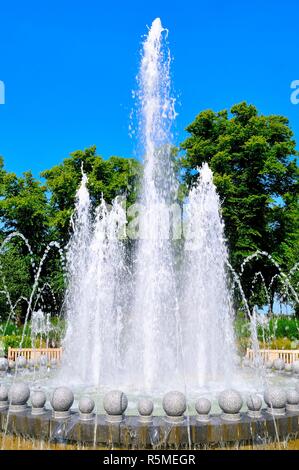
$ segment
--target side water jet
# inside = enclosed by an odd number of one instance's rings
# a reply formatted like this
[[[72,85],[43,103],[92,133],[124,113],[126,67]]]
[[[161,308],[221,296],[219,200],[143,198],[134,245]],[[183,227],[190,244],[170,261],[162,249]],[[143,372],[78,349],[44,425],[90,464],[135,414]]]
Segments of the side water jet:
[[[69,285],[66,296],[67,320],[67,330],[63,345],[65,350],[64,364],[62,375],[67,374],[70,381],[105,385],[113,385],[120,372],[122,357],[120,341],[116,326],[119,322],[117,317],[126,304],[124,288],[129,278],[129,273],[124,264],[123,247],[120,234],[126,222],[125,213],[120,201],[115,200],[109,211],[103,199],[96,211],[92,222],[90,200],[87,188],[87,176],[83,175],[82,183],[77,195],[73,235],[69,243],[67,260],[69,275]],[[128,293],[126,288],[126,297]]]
[[[208,164],[203,164],[197,184],[190,191],[187,209],[184,262],[182,281],[182,296],[181,315],[184,328],[184,341],[186,372],[188,379],[188,384],[193,386],[204,385],[213,381],[228,385],[232,379],[235,360],[235,341],[233,327],[233,319],[234,315],[226,270],[228,255],[224,235],[224,225],[220,213],[220,203],[213,180],[213,176]]]

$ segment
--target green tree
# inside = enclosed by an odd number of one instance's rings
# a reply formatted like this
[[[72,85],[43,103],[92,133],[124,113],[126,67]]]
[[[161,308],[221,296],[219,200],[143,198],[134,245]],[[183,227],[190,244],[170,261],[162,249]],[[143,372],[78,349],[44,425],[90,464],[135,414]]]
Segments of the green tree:
[[[233,266],[238,269],[243,259],[259,249],[268,252],[281,266],[287,272],[298,259],[298,244],[299,240],[298,219],[298,168],[296,164],[296,145],[287,118],[277,115],[266,116],[258,114],[256,107],[243,102],[232,107],[230,113],[225,110],[218,112],[208,110],[201,112],[187,128],[189,135],[180,147],[186,151],[182,160],[183,178],[188,188],[197,179],[199,167],[207,161],[214,173],[214,180],[221,199],[227,239]],[[261,270],[268,284],[277,269],[264,257],[251,263],[244,274],[245,290],[249,294],[253,273]],[[264,300],[260,291],[257,303],[263,304]],[[272,302],[274,296],[272,291]]]
[[[92,200],[95,205],[100,203],[102,195],[107,203],[111,203],[114,198],[118,195],[126,195],[128,204],[135,202],[137,189],[140,175],[140,164],[135,160],[113,156],[106,160],[96,154],[96,147],[93,146],[83,151],[80,150],[73,153],[60,164],[50,169],[43,172],[42,175],[46,180],[47,187],[51,194],[50,202],[51,206],[51,213],[50,224],[56,233],[58,238],[67,241],[69,234],[69,226],[70,218],[74,208],[75,199],[75,195],[82,177],[81,168],[88,174],[88,186]]]
[[[47,239],[49,217],[48,204],[46,191],[46,187],[33,177],[30,171],[24,173],[22,177],[18,177],[13,173],[9,173],[4,170],[3,158],[0,158],[0,213],[1,231],[3,235],[7,235],[12,232],[17,231],[27,238],[33,250],[38,251],[40,246]]]
[[[34,282],[35,269],[32,264],[37,264],[42,254],[49,236],[48,229],[49,209],[45,186],[33,177],[31,172],[26,172],[20,178],[13,173],[5,172],[3,160],[1,157],[0,162],[0,222],[1,226],[0,237],[1,244],[6,237],[14,232],[19,232],[26,238],[34,254],[31,255],[24,241],[20,238],[13,238],[7,243],[3,245],[0,255],[0,289],[1,293],[0,302],[1,317],[7,316],[11,306],[16,304],[15,313],[18,319],[24,318],[27,310],[27,304],[23,297],[28,299]],[[9,291],[10,301],[10,306],[7,297]]]

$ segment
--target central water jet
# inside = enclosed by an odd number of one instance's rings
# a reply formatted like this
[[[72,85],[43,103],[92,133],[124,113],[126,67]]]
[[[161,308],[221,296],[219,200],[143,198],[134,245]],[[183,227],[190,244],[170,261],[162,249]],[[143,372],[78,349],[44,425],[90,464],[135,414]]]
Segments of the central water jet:
[[[177,187],[172,163],[171,126],[175,117],[174,100],[170,95],[170,58],[169,51],[165,44],[165,37],[167,33],[158,17],[152,24],[143,46],[143,55],[138,79],[139,89],[140,126],[144,155],[144,172],[141,196],[141,209],[139,219],[139,241],[137,249],[135,301],[133,307],[133,341],[129,348],[129,367],[132,372],[133,383],[142,390],[150,390],[170,385],[171,377],[178,377],[180,360],[178,347],[179,337],[178,299],[173,266],[173,254],[170,240],[169,219],[169,209],[174,200]]]

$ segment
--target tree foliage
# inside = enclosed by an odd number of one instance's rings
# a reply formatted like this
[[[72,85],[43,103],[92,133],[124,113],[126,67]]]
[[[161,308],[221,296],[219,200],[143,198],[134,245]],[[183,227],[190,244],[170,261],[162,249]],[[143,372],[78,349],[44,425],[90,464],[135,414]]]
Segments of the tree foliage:
[[[82,168],[88,176],[88,187],[93,203],[98,204],[103,196],[107,203],[111,203],[114,198],[118,195],[126,195],[128,204],[135,202],[137,189],[140,173],[140,165],[136,160],[114,156],[106,160],[96,154],[96,147],[91,147],[83,151],[80,150],[73,153],[60,164],[42,173],[42,177],[46,179],[47,188],[51,194],[50,202],[51,210],[50,225],[57,232],[57,236],[65,240],[68,238],[70,217],[74,208],[75,196],[82,177]]]
[[[268,252],[286,271],[291,268],[298,259],[299,252],[298,197],[298,168],[295,158],[297,154],[295,141],[287,120],[284,116],[272,115],[268,116],[260,115],[255,107],[243,102],[232,107],[230,113],[226,110],[215,113],[211,110],[202,111],[187,128],[189,135],[181,146],[185,153],[182,163],[184,181],[189,188],[198,176],[198,169],[204,162],[208,162],[214,174],[214,181],[222,201],[222,213],[224,218],[227,240],[233,266],[238,268],[245,257],[258,250]],[[254,273],[260,270],[268,283],[277,270],[265,256],[247,267],[247,293]]]

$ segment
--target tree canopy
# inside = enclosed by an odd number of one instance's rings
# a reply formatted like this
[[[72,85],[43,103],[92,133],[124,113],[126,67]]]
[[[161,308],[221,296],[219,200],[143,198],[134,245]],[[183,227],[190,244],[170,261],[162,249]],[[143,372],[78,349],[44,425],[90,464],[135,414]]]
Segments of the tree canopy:
[[[111,203],[114,198],[118,195],[126,195],[128,204],[135,202],[140,172],[140,165],[138,161],[133,159],[113,156],[106,160],[96,154],[96,147],[93,146],[83,151],[80,150],[73,153],[60,164],[50,169],[43,172],[41,176],[46,179],[46,186],[50,193],[50,205],[51,209],[50,224],[53,229],[57,232],[57,236],[67,241],[69,230],[69,225],[70,217],[74,208],[75,196],[82,177],[82,168],[88,176],[88,187],[93,203],[98,204],[103,196],[107,203]]]
[[[196,180],[199,168],[203,162],[208,162],[214,174],[214,181],[222,202],[222,211],[231,259],[234,267],[239,267],[244,258],[257,250],[266,251],[287,271],[298,261],[299,250],[298,197],[298,167],[296,163],[296,145],[287,118],[277,115],[264,116],[258,114],[256,107],[243,102],[233,106],[229,112],[225,110],[218,112],[208,110],[201,112],[186,129],[190,135],[180,146],[185,152],[181,162],[184,180],[188,188]],[[277,270],[266,257],[254,264],[254,271],[260,270],[268,283]],[[253,277],[248,275],[247,291],[250,287],[249,280]]]

